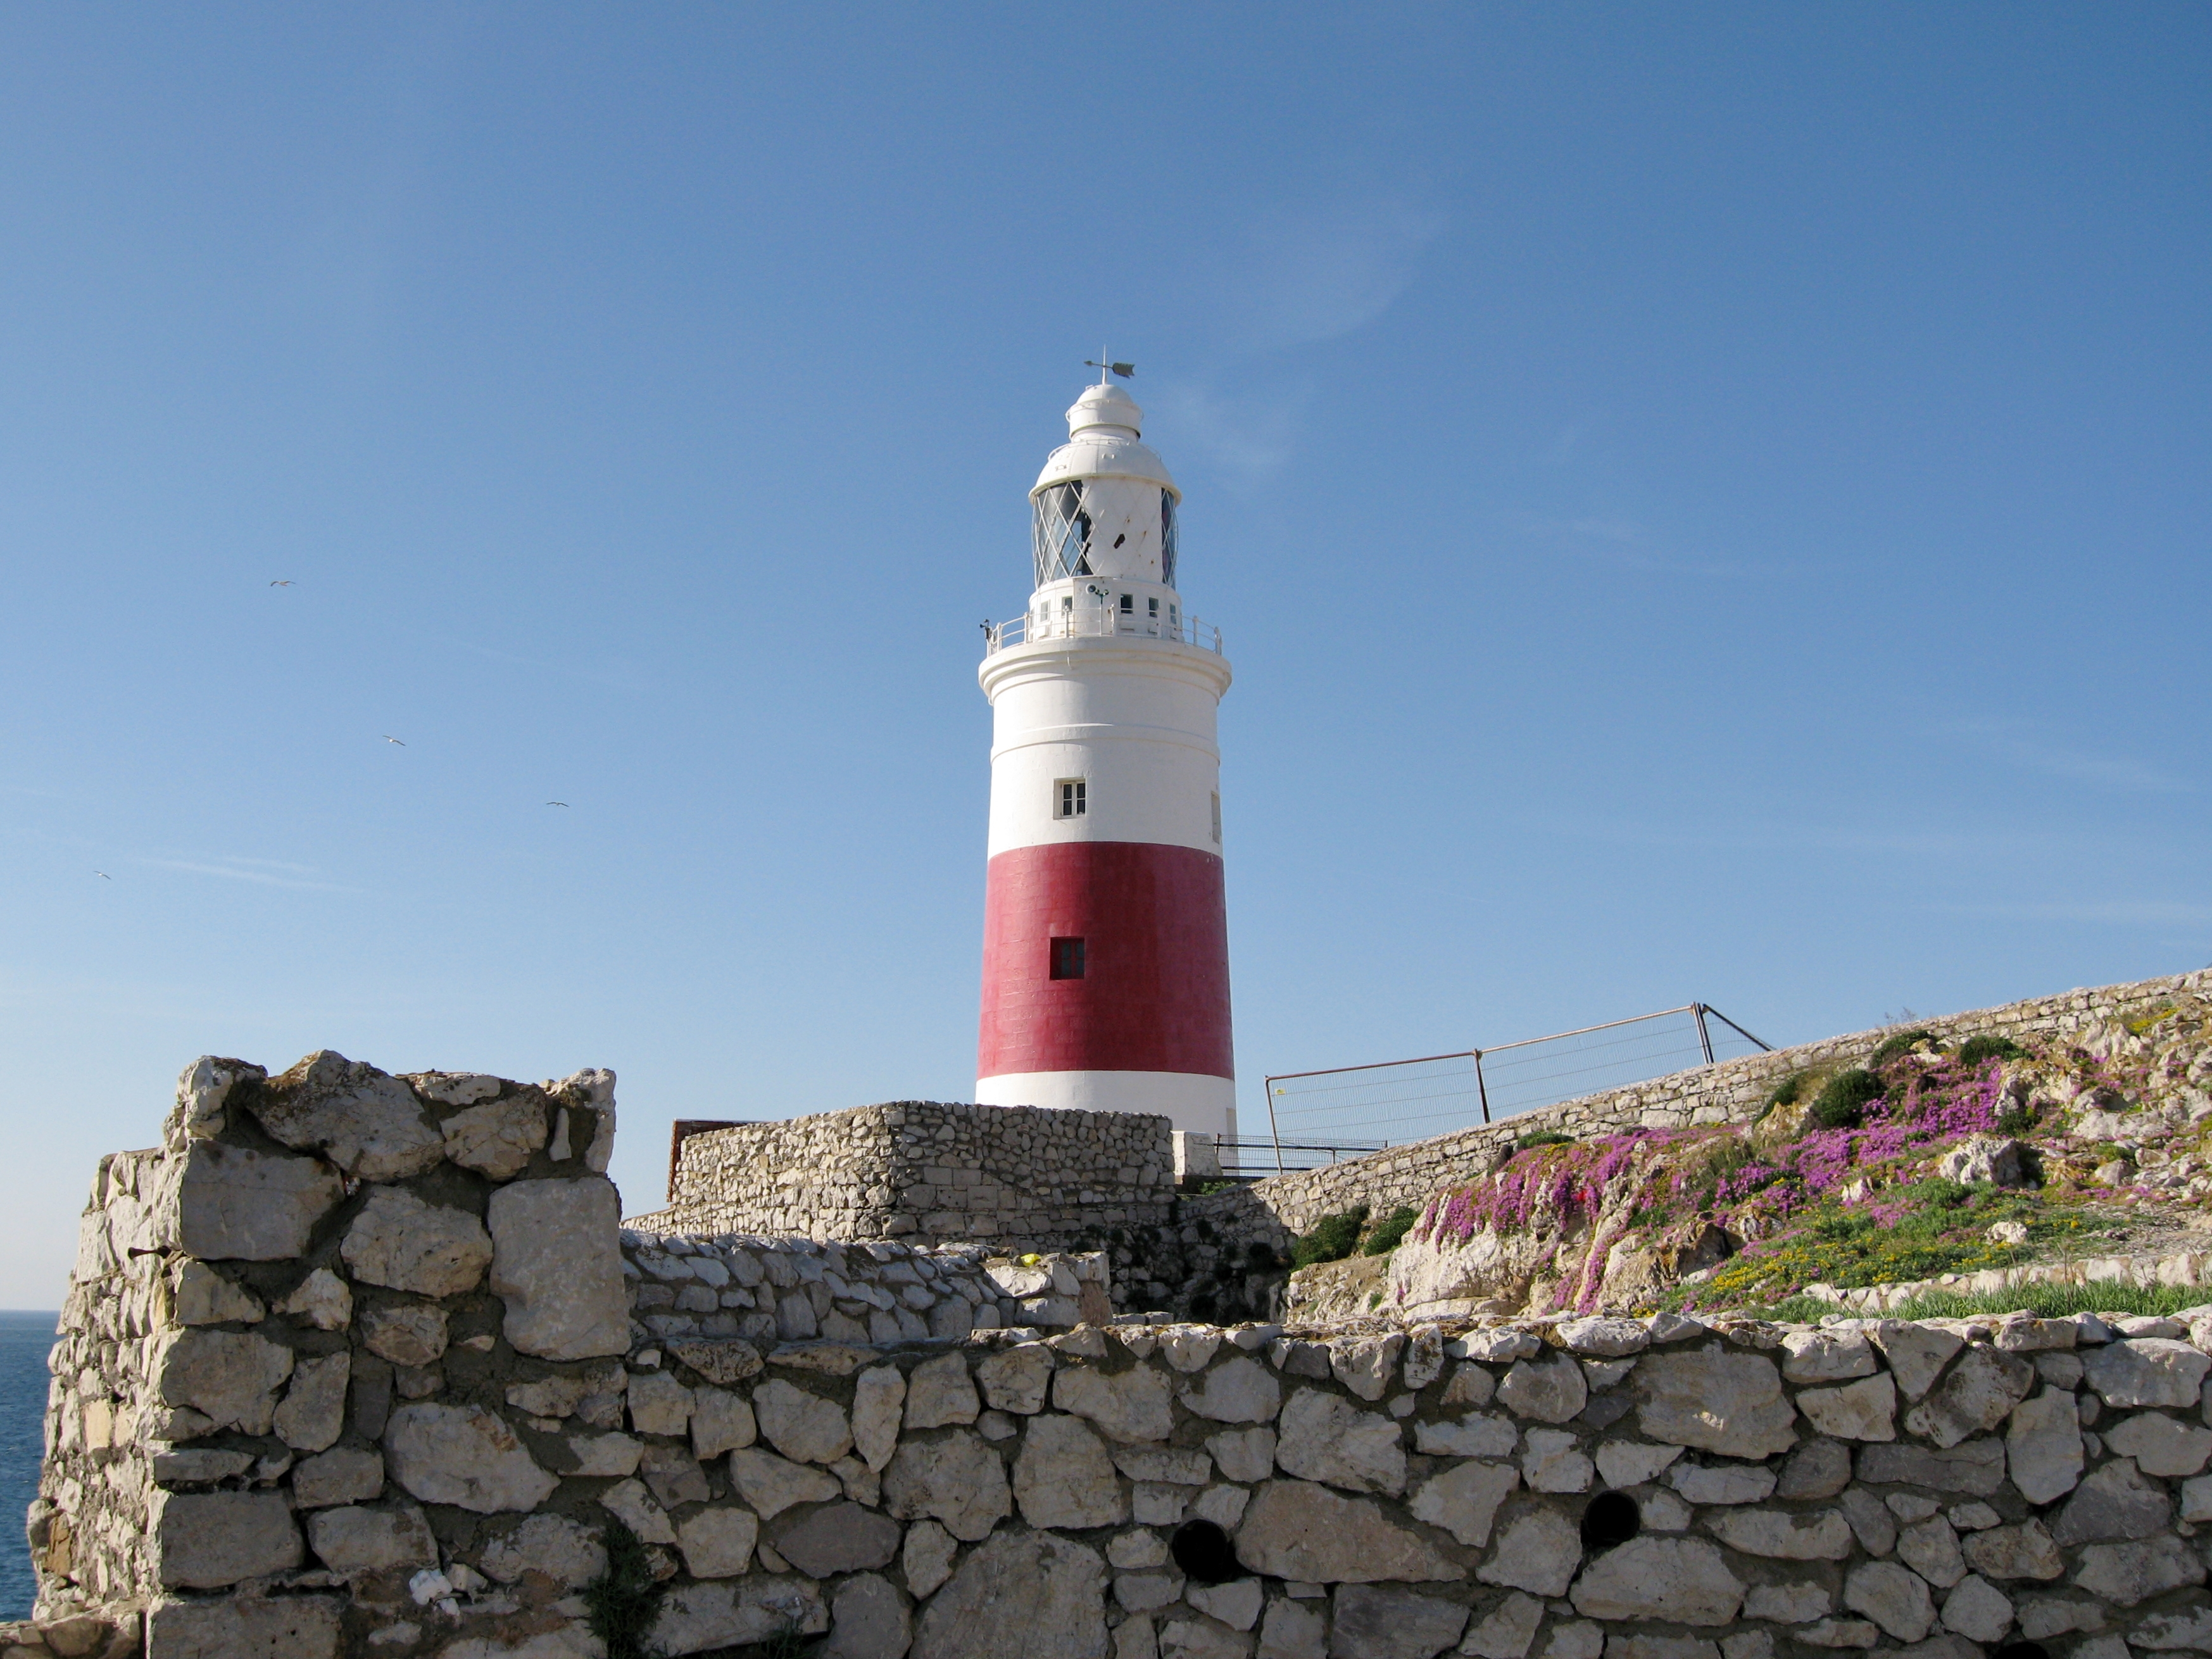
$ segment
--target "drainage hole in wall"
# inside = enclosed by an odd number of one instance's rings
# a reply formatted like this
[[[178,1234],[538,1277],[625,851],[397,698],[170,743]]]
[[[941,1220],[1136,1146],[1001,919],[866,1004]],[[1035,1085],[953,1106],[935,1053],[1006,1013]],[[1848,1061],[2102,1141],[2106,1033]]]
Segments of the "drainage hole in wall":
[[[1633,1499],[1622,1492],[1607,1492],[1594,1497],[1585,1509],[1580,1524],[1581,1541],[1586,1550],[1606,1549],[1623,1544],[1638,1536],[1641,1524],[1639,1509]],[[2031,1659],[2027,1655],[2010,1656],[2010,1659]]]
[[[1183,1522],[1172,1534],[1170,1546],[1174,1564],[1189,1578],[1203,1584],[1218,1584],[1243,1576],[1231,1542],[1224,1530],[1214,1522],[1201,1519]]]

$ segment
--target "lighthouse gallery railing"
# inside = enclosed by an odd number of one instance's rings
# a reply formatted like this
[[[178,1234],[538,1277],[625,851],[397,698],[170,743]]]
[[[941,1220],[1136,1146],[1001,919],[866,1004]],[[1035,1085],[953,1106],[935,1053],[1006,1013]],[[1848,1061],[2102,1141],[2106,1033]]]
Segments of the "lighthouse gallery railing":
[[[1112,637],[1155,639],[1209,649],[1219,655],[1223,650],[1221,629],[1191,616],[1175,620],[1122,612],[1110,606],[1098,605],[1048,613],[1042,619],[1025,617],[987,625],[987,657],[1011,646],[1068,638]]]

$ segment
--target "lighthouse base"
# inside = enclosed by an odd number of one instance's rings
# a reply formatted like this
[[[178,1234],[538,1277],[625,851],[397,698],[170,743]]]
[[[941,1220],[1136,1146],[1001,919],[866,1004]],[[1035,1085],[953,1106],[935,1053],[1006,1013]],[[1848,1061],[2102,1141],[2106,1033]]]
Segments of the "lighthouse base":
[[[978,1080],[975,1097],[977,1103],[1105,1112],[1157,1114],[1170,1117],[1175,1128],[1234,1139],[1236,1133],[1236,1085],[1232,1079],[1178,1073],[1124,1071],[1073,1071],[1003,1074]]]

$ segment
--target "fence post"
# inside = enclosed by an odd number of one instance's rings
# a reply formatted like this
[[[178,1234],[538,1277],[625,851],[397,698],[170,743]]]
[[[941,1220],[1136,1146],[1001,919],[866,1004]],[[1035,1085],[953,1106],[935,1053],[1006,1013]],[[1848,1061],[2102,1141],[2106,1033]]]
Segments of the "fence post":
[[[1696,1022],[1705,1063],[1709,1066],[1716,1062],[1705,1017],[1706,1010],[1703,1003],[1693,1003],[1692,1006]]]
[[[1482,1069],[1482,1051],[1478,1048],[1471,1053],[1474,1060],[1479,1097],[1483,1121],[1487,1126],[1492,1121],[1486,1095],[1486,1087]]]
[[[1270,1118],[1271,1138],[1273,1145],[1279,1176],[1285,1173],[1279,1125],[1276,1119],[1274,1101],[1275,1092],[1273,1077],[1268,1077],[1264,1081]]]

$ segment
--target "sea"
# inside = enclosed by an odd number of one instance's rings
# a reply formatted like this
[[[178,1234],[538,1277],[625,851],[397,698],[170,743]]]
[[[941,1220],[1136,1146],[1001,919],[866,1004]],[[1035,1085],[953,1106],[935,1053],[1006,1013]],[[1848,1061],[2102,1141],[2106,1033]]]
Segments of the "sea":
[[[0,1621],[29,1618],[36,1590],[24,1528],[24,1516],[35,1496],[43,1449],[43,1425],[48,1392],[47,1356],[57,1337],[58,1313],[0,1310]]]

